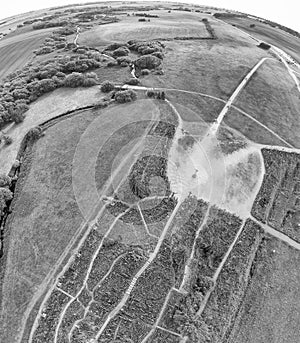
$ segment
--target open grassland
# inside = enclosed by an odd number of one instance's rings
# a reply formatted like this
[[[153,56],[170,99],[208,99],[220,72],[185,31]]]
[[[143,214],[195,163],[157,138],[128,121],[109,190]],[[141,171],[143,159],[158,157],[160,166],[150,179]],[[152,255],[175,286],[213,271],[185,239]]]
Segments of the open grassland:
[[[16,158],[22,140],[28,130],[62,113],[93,104],[100,100],[103,96],[97,87],[88,88],[68,89],[67,88],[56,90],[50,94],[42,97],[31,105],[23,122],[17,125],[13,123],[4,131],[13,138],[13,143],[8,146],[0,146],[0,154],[1,164],[0,169],[1,173],[7,174]]]
[[[141,17],[129,16],[131,17],[122,17],[121,22],[98,26],[88,31],[83,32],[80,36],[78,42],[80,44],[92,46],[102,46],[115,41],[118,42],[126,42],[133,39],[141,40],[164,39],[171,39],[177,37],[186,37],[209,38],[210,36],[206,29],[204,24],[201,20],[200,16],[194,16],[192,20],[173,18],[169,19],[168,17],[162,18],[148,18],[152,21],[140,22],[137,20]]]
[[[245,76],[256,63],[263,57],[269,56],[267,52],[255,47],[250,39],[242,34],[227,32],[227,25],[212,21],[212,26],[215,30],[218,39],[214,40],[203,40],[172,42],[165,42],[166,48],[165,58],[163,64],[164,76],[154,75],[148,76],[143,79],[143,83],[148,86],[172,88],[204,93],[227,100]]]
[[[244,18],[232,17],[230,18],[222,18],[226,23],[232,24],[253,36],[254,37],[262,40],[268,43],[276,46],[282,49],[300,63],[300,39],[278,28],[274,28],[269,25],[250,18]],[[251,23],[255,25],[255,27],[250,27]]]
[[[236,343],[262,343],[285,342],[298,342],[300,333],[300,320],[299,316],[300,308],[300,291],[299,287],[300,279],[299,265],[300,261],[300,256],[299,251],[274,238],[267,237],[260,245],[250,272],[251,278],[235,323],[231,337],[225,342]]]
[[[267,60],[260,68],[243,90],[241,92],[236,100],[235,105],[239,107],[272,130],[279,134],[280,136],[295,147],[300,147],[300,136],[299,138],[300,126],[299,116],[300,110],[300,101],[299,92],[294,81],[283,64],[276,60]]]

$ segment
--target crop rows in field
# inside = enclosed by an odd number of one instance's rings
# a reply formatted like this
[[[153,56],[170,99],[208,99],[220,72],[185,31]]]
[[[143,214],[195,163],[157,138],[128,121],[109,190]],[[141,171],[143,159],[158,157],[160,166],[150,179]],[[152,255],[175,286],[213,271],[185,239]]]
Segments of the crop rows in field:
[[[39,319],[37,328],[34,334],[34,343],[43,338],[43,342],[85,342],[93,339],[97,342],[110,342],[114,339],[140,342],[147,336],[147,342],[179,342],[182,337],[181,320],[191,315],[190,308],[192,303],[195,312],[196,302],[200,302],[207,291],[213,287],[212,274],[234,238],[242,222],[237,217],[214,207],[209,210],[207,222],[203,224],[209,206],[203,200],[198,200],[195,210],[187,221],[183,220],[179,229],[172,228],[172,232],[163,241],[155,257],[146,269],[137,277],[138,273],[147,263],[150,254],[142,246],[130,246],[103,236],[96,229],[92,230],[71,263],[66,269],[44,306],[43,312],[48,315]],[[194,267],[190,276],[189,287],[183,292],[178,289],[182,283],[185,266],[191,254],[195,242],[196,248],[194,259]],[[57,308],[52,305],[57,293],[64,299]],[[196,240],[196,232],[203,226]],[[126,296],[126,301],[116,310]],[[135,278],[134,286],[130,287]],[[44,329],[46,324],[48,329]]]
[[[300,155],[276,150],[262,149],[266,171],[262,186],[256,198],[252,211],[252,215],[258,220],[269,225],[274,228],[284,233],[300,243],[299,221],[300,211]]]
[[[40,45],[44,38],[44,37],[33,38],[24,40],[20,42],[14,43],[0,48],[0,54],[1,58],[0,67],[0,79],[2,79],[11,73],[23,67],[30,59],[30,58],[34,56],[33,51]]]

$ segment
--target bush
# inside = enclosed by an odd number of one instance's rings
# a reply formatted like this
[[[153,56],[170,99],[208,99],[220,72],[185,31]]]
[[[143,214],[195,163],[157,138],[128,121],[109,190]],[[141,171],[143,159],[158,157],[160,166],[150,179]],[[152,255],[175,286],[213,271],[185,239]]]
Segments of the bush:
[[[122,66],[127,66],[132,63],[132,61],[129,57],[125,56],[121,56],[123,57],[119,57],[116,59],[118,64]]]
[[[139,79],[135,78],[132,78],[127,81],[125,83],[129,85],[139,85],[140,83]]]
[[[64,82],[64,86],[67,87],[71,87],[73,88],[82,86],[84,82],[84,77],[82,73],[74,72],[68,75],[67,76]]]
[[[150,70],[148,69],[142,69],[141,71],[141,75],[149,75],[150,74]]]
[[[11,178],[8,176],[4,174],[1,174],[0,177],[0,185],[1,189],[3,187],[9,187],[11,184]]]
[[[133,90],[129,89],[127,90],[122,90],[115,93],[114,99],[119,103],[123,103],[130,102],[136,100],[137,96],[135,92]]]
[[[101,86],[101,91],[105,93],[107,93],[113,90],[114,90],[115,87],[114,84],[109,81],[104,81]]]
[[[41,127],[37,126],[37,127],[32,128],[28,131],[27,136],[28,140],[30,141],[34,141],[41,137],[42,133],[42,131]]]
[[[8,201],[12,200],[13,196],[13,193],[7,188],[0,188],[0,215],[2,215]]]
[[[142,56],[133,62],[139,69],[154,69],[159,66],[162,62],[161,59],[155,56],[151,55],[146,55]]]
[[[152,55],[162,60],[163,60],[164,56],[162,52],[158,51],[154,52],[153,51]]]
[[[4,135],[2,138],[4,142],[5,145],[9,145],[13,142],[12,138],[8,135]]]
[[[250,28],[253,28],[257,25],[254,24],[250,24]]]
[[[129,49],[125,47],[121,47],[113,51],[113,57],[127,56],[129,53]]]
[[[118,63],[115,59],[115,61],[110,61],[107,63],[107,67],[113,67],[118,65]]]

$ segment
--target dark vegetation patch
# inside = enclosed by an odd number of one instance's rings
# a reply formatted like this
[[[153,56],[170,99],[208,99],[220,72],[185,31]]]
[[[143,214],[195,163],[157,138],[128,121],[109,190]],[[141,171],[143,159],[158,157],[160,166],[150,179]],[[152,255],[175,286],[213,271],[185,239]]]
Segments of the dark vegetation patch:
[[[72,299],[66,295],[58,290],[54,290],[50,297],[49,297],[47,301],[44,309],[43,314],[33,335],[32,342],[37,343],[42,341],[46,343],[52,342],[55,336],[56,327],[58,323],[60,316],[61,312],[69,301]]]
[[[251,212],[254,217],[258,220],[269,225],[279,231],[285,234],[300,243],[299,221],[300,215],[300,155],[295,153],[290,153],[274,150],[262,149],[265,167],[266,170],[262,185],[253,205]]]

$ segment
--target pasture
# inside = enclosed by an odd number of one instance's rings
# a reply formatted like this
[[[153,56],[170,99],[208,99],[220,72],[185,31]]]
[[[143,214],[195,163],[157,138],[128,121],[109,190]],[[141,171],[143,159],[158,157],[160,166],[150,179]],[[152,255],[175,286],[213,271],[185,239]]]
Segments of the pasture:
[[[288,33],[278,28],[271,27],[270,25],[260,22],[257,20],[249,18],[241,18],[234,17],[230,18],[222,18],[222,20],[239,28],[256,38],[264,41],[275,46],[278,46],[300,63],[300,42],[299,38],[295,37]],[[251,24],[256,26],[254,27],[250,27]]]
[[[275,60],[267,60],[253,76],[253,77],[241,92],[236,100],[235,105],[245,111],[270,129],[273,130],[293,146],[300,148],[300,139],[299,134],[300,128],[299,115],[300,101],[299,92],[294,81],[283,64]]]

